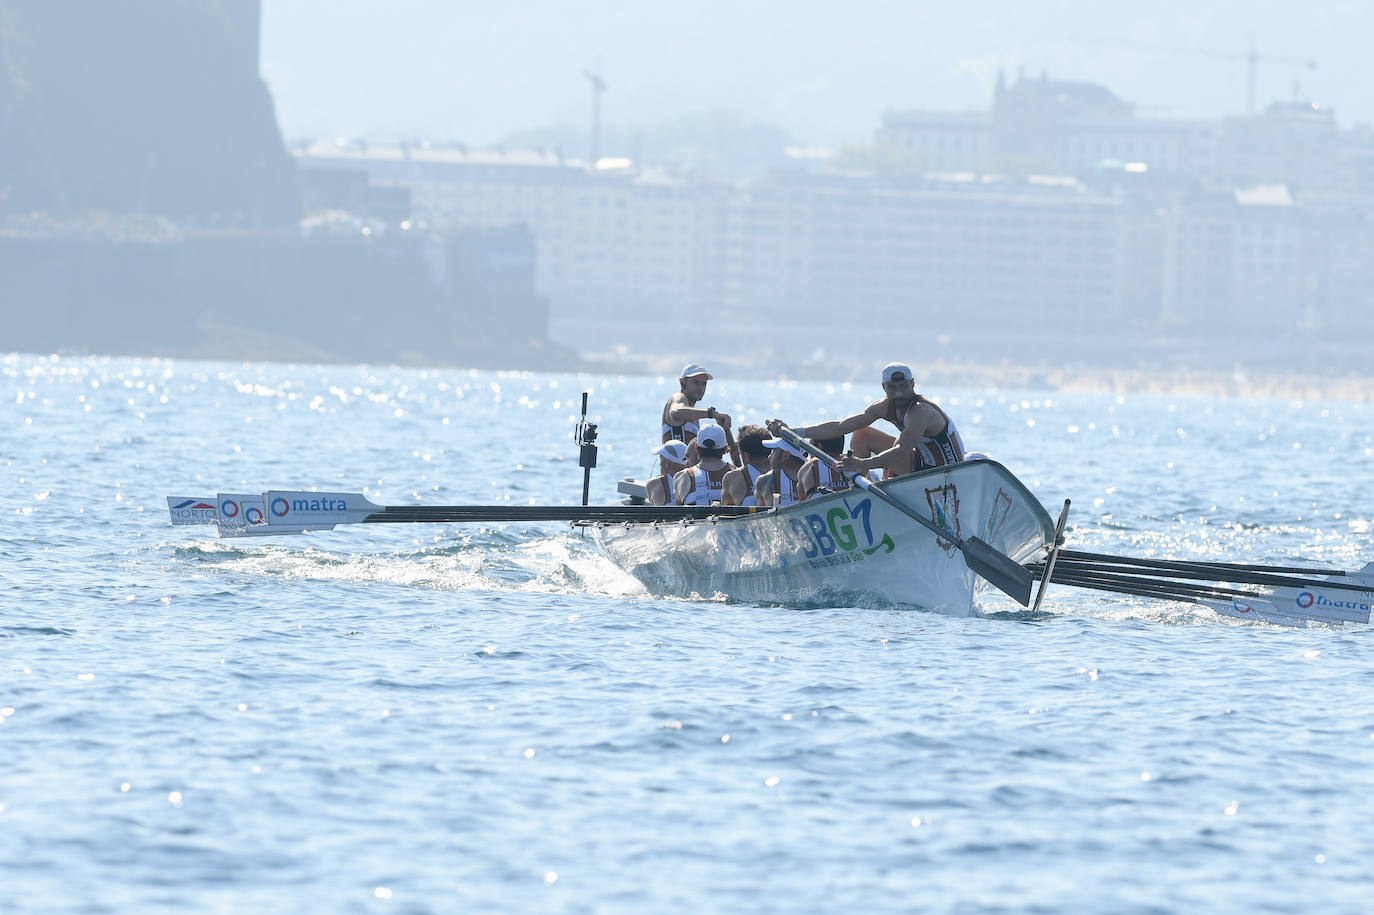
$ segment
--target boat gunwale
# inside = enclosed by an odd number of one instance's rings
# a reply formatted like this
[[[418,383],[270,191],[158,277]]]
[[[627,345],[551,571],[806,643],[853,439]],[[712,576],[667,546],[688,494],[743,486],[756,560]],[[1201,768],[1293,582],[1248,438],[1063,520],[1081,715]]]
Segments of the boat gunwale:
[[[734,515],[726,515],[697,519],[688,518],[666,521],[659,519],[629,520],[584,520],[571,522],[573,526],[591,528],[670,524],[676,525],[717,524],[780,516],[785,513],[811,505],[818,498],[814,496],[785,506],[769,507],[753,513]],[[1039,509],[1035,514],[1040,521],[1047,541],[1053,539],[1054,521],[1040,501],[1019,478],[1001,463],[990,458],[980,458],[975,461],[966,461],[921,470],[888,479],[880,482],[885,492],[892,483],[905,483],[924,477],[948,473],[965,464],[990,464],[1001,470],[1005,479],[1013,483],[1027,502]],[[852,487],[844,490],[826,492],[818,497],[842,496],[855,491]]]

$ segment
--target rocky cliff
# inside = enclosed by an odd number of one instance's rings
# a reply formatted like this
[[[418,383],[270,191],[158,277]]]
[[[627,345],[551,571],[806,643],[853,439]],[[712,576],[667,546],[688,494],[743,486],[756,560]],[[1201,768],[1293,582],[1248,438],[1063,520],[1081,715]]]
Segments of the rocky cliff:
[[[282,142],[269,92],[257,72],[260,0],[120,0],[116,2],[79,2],[75,0],[0,0],[0,215],[39,211],[67,218],[94,211],[159,214],[191,227],[258,227],[294,223],[300,210],[294,168]]]

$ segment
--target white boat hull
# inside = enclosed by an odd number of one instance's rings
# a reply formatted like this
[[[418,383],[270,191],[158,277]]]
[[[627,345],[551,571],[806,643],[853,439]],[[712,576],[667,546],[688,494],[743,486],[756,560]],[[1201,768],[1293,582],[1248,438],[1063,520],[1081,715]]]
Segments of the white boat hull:
[[[717,598],[804,607],[837,605],[888,608],[919,608],[956,616],[970,616],[977,596],[988,585],[970,571],[958,549],[881,501],[858,490],[823,495],[770,513],[734,518],[672,523],[591,525],[592,535],[605,554],[657,596]],[[1054,522],[1022,483],[996,461],[976,460],[922,472],[884,483],[883,489],[963,539],[975,535],[1020,563],[1043,554],[1053,538]]]

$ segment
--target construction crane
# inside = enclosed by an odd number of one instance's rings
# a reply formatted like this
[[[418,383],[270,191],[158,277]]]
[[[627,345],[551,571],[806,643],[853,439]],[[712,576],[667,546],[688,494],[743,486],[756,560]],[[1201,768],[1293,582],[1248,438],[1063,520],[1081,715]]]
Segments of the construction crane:
[[[594,70],[584,70],[583,75],[590,81],[593,95],[593,106],[589,166],[594,169],[599,159],[600,132],[601,128],[600,105],[601,96],[606,90],[607,86],[600,73],[601,65],[599,57]]]
[[[1146,52],[1179,54],[1231,60],[1244,60],[1247,67],[1247,81],[1246,114],[1253,114],[1255,105],[1256,75],[1258,63],[1277,63],[1303,66],[1310,70],[1317,69],[1317,61],[1307,58],[1260,54],[1257,49],[1254,31],[1249,33],[1249,48],[1247,52],[1232,52],[1204,49],[1175,47],[1128,41],[1091,42],[1131,48]]]

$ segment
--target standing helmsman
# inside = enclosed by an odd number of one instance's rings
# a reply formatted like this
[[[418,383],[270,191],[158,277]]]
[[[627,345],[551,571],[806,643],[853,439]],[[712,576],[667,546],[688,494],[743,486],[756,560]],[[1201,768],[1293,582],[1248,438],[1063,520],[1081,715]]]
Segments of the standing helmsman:
[[[955,463],[964,460],[965,450],[955,425],[939,406],[914,391],[914,377],[908,365],[901,363],[890,363],[882,369],[881,382],[885,397],[871,404],[862,412],[842,420],[793,428],[796,433],[814,440],[854,433],[851,444],[854,455],[842,457],[839,462],[842,470],[862,473],[881,468],[887,476],[896,476],[922,469]],[[891,424],[898,430],[897,438],[869,427],[880,419]],[[774,430],[778,420],[769,420],[769,429]]]
[[[702,420],[714,420],[724,429],[730,429],[730,415],[717,411],[715,407],[700,408],[696,405],[704,398],[708,381],[714,379],[700,364],[693,363],[685,365],[679,378],[680,390],[667,401],[662,412],[662,442],[676,439],[691,445],[697,435]]]

